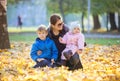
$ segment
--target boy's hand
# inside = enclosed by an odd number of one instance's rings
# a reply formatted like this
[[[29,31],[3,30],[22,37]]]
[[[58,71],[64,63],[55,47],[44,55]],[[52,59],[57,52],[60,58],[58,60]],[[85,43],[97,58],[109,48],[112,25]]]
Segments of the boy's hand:
[[[82,53],[82,49],[80,49],[76,51],[78,52],[76,53],[81,54]]]
[[[54,59],[51,59],[51,64],[55,63]]]
[[[39,55],[43,52],[39,50],[38,50],[37,53],[37,55]]]
[[[39,62],[46,59],[42,58],[38,58],[37,61]]]

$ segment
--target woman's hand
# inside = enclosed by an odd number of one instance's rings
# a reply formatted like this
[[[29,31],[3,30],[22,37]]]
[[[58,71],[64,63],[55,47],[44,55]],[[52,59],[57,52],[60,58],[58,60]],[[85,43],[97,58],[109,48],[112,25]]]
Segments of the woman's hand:
[[[83,53],[82,52],[82,49],[78,49],[77,52],[79,54]]]
[[[42,51],[38,50],[37,52],[37,56],[38,55],[42,54]]]

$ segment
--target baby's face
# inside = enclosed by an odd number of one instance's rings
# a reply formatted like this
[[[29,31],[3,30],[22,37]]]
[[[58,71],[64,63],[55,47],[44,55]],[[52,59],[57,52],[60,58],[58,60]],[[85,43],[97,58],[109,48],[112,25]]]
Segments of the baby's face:
[[[73,30],[73,32],[74,34],[79,33],[80,33],[80,28],[79,27],[75,27]]]

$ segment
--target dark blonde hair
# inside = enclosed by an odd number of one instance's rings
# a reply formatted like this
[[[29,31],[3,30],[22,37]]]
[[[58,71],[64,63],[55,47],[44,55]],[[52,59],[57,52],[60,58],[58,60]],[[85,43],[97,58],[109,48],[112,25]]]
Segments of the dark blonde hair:
[[[47,30],[45,25],[40,25],[38,29],[37,28],[37,32],[45,31],[47,34]]]

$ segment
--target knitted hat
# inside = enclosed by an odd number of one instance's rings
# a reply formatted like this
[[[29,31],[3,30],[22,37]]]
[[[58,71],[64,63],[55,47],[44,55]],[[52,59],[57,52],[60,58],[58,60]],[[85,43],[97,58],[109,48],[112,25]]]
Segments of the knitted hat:
[[[80,28],[80,24],[77,22],[72,22],[70,25],[70,29],[72,30],[77,27],[78,28]]]

